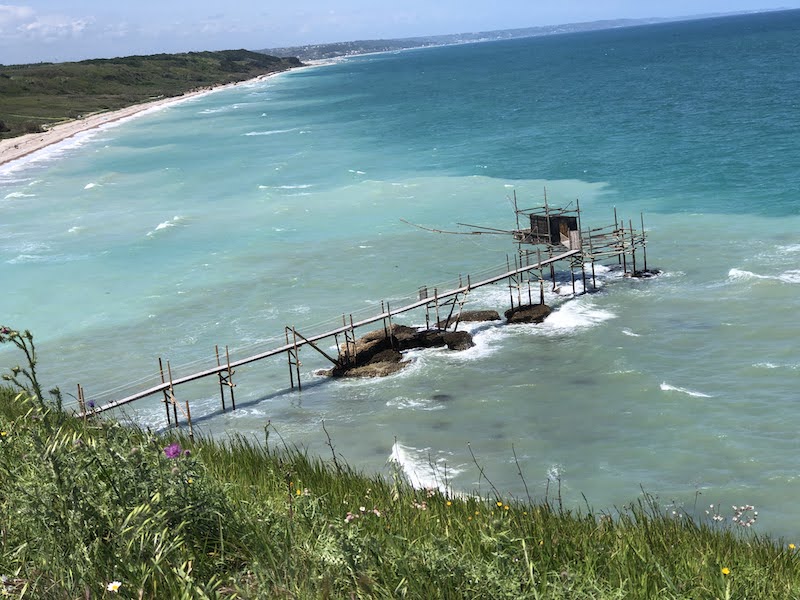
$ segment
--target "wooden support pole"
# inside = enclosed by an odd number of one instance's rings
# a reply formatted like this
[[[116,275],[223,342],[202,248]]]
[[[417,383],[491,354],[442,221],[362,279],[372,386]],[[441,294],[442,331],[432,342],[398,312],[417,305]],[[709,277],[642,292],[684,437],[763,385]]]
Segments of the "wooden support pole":
[[[168,394],[166,390],[164,390],[163,395],[163,401],[166,409],[167,427],[171,426],[170,409]],[[166,382],[165,377],[162,360],[160,356],[158,359],[159,364],[159,368],[161,379],[162,384]]]
[[[167,360],[167,368],[169,379],[169,386],[168,388],[170,401],[172,405],[173,411],[174,423],[176,428],[179,426],[177,414],[177,403],[174,392],[173,380],[172,378],[170,362]]]
[[[227,344],[225,348],[226,356],[227,370],[228,374],[227,378],[230,391],[232,410],[236,409],[235,403],[235,399],[234,390],[235,384],[233,384],[232,377],[234,373],[231,369],[229,350]]]
[[[510,306],[512,310],[514,309],[513,286],[512,284],[513,280],[513,276],[509,276],[508,280],[508,284],[510,297]],[[506,255],[507,268],[506,271],[509,272],[511,271],[510,267],[510,263],[508,255]]]
[[[434,288],[434,295],[435,313],[437,326],[437,328],[440,321],[439,309],[438,294],[438,288]]]
[[[620,228],[618,223],[618,232],[620,243],[622,261],[623,269],[624,274],[627,274],[627,263],[625,247],[625,237],[624,222]]]
[[[297,378],[298,386],[298,390],[301,391],[302,387],[300,375],[300,370],[299,349],[297,343],[297,336],[296,332],[294,328],[292,328],[293,336],[293,341],[295,357],[295,366]]]
[[[647,266],[646,243],[646,236],[644,223],[643,218],[643,213],[640,213],[641,222],[642,242],[643,253],[644,265],[644,271],[647,271]]]
[[[221,407],[223,412],[226,412],[224,389],[224,377],[222,372],[218,373],[219,384],[221,399]],[[221,366],[220,358],[219,354],[218,345],[215,345],[215,351],[217,366]]]
[[[77,396],[79,407],[85,421],[86,415],[86,407],[83,396],[82,391],[81,385],[77,383]]]
[[[293,357],[291,347],[287,351],[287,361],[290,378],[290,385],[291,389],[294,389],[294,376],[292,367],[292,363]],[[285,336],[286,344],[288,347],[290,342],[288,337],[289,328],[287,325],[285,328]]]
[[[387,320],[385,317],[382,321],[384,332],[385,338],[389,338],[390,334],[389,330],[387,327]],[[381,313],[384,314],[386,313],[385,307],[385,303],[382,299],[381,304]]]
[[[632,220],[629,219],[629,224],[631,240],[632,263],[633,275],[636,276],[636,249],[635,251],[636,246],[633,227],[632,226]]]
[[[395,338],[393,334],[393,327],[391,315],[391,310],[389,302],[387,300],[386,305],[386,309],[388,317],[390,336],[390,341],[392,349],[396,349],[395,345]]]

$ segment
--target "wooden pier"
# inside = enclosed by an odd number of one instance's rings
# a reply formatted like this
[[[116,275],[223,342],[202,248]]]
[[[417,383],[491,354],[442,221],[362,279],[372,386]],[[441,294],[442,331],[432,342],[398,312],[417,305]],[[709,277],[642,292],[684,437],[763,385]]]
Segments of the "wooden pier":
[[[493,274],[475,281],[468,275],[465,280],[460,275],[457,287],[445,290],[420,288],[416,300],[399,307],[392,307],[382,301],[380,313],[356,320],[343,315],[341,326],[307,336],[292,327],[286,327],[284,332],[285,344],[232,361],[227,346],[222,354],[219,347],[215,347],[216,364],[180,377],[173,377],[170,363],[159,362],[160,383],[119,398],[101,403],[100,397],[87,397],[83,386],[78,385],[78,400],[81,416],[85,417],[121,407],[150,396],[162,393],[168,426],[179,426],[179,410],[192,432],[191,413],[188,401],[178,402],[174,389],[180,385],[210,377],[217,377],[220,393],[222,411],[226,410],[226,389],[229,396],[231,409],[235,409],[233,374],[237,368],[285,353],[288,359],[290,386],[301,388],[299,349],[310,346],[335,365],[339,365],[340,357],[348,355],[348,348],[355,346],[355,329],[382,321],[385,332],[391,330],[393,317],[407,312],[425,308],[426,324],[430,325],[430,312],[434,312],[436,327],[441,323],[440,311],[449,310],[448,323],[457,307],[460,312],[469,293],[473,290],[508,280],[511,307],[534,303],[531,281],[539,281],[538,302],[544,304],[545,269],[549,270],[551,285],[556,286],[556,263],[567,263],[572,278],[573,293],[576,293],[576,276],[581,277],[583,293],[590,289],[587,279],[591,277],[592,289],[596,288],[595,263],[612,260],[621,267],[626,275],[639,276],[647,273],[644,223],[639,231],[634,230],[632,223],[617,222],[616,210],[613,225],[580,231],[580,205],[573,209],[551,209],[547,204],[537,209],[516,210],[517,228],[510,230],[480,228],[467,234],[509,234],[518,247],[518,252]],[[330,356],[316,344],[332,337],[340,353],[336,358]],[[641,250],[644,270],[637,270],[637,249]],[[523,302],[523,288],[527,284],[527,303]],[[522,227],[519,219],[530,222],[530,226]],[[344,336],[344,351],[340,345],[339,335]],[[534,280],[529,276],[532,272],[539,274]],[[440,233],[465,233],[431,230]]]

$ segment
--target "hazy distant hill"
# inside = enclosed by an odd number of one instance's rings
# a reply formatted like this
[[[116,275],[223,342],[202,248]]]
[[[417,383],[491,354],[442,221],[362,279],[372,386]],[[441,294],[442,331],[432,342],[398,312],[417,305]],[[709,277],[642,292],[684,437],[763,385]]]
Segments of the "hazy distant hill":
[[[302,60],[315,60],[368,53],[392,51],[413,48],[530,37],[633,26],[666,22],[716,17],[720,13],[689,17],[605,20],[561,25],[533,27],[420,37],[393,39],[365,40],[264,49],[259,52],[283,56],[296,56]]]

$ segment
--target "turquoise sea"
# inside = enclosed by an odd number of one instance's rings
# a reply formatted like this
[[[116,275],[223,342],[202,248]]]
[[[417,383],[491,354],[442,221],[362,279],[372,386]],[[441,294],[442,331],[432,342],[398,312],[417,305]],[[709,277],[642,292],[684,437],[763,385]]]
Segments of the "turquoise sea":
[[[796,540],[800,534],[799,398],[800,356],[800,11],[786,11],[356,57],[303,69],[184,101],[85,135],[0,169],[0,322],[35,333],[43,382],[74,395],[79,382],[98,403],[146,387],[158,379],[158,356],[169,362],[175,376],[216,364],[214,346],[229,347],[234,360],[283,342],[285,325],[307,334],[380,310],[382,300],[398,307],[422,286],[449,288],[460,276],[494,269],[516,250],[509,237],[439,235],[409,226],[402,219],[432,228],[468,231],[456,223],[513,228],[513,193],[521,206],[564,205],[579,198],[585,226],[610,224],[615,207],[624,220],[645,218],[649,266],[664,270],[658,279],[626,280],[615,269],[602,270],[600,292],[573,297],[568,281],[546,297],[556,312],[542,325],[473,324],[476,347],[464,352],[414,351],[407,371],[381,380],[331,381],[317,374],[326,360],[310,348],[302,350],[303,392],[290,390],[285,356],[237,369],[236,412],[220,413],[217,379],[180,386],[177,399],[190,401],[196,428],[206,435],[251,434],[262,440],[266,423],[286,441],[329,457],[323,422],[337,451],[355,467],[390,474],[397,464],[415,484],[487,493],[469,449],[501,493],[525,496],[517,462],[534,497],[558,486],[567,506],[613,510],[647,492],[657,495],[666,510],[699,512],[713,504],[728,518],[733,505],[752,504],[758,512],[757,531]],[[156,429],[164,427],[163,408],[155,397],[130,406],[116,415]],[[508,308],[508,288],[500,284],[474,291],[466,308]],[[0,364],[11,366],[20,359],[3,347]],[[424,313],[409,313],[401,322],[424,325]]]

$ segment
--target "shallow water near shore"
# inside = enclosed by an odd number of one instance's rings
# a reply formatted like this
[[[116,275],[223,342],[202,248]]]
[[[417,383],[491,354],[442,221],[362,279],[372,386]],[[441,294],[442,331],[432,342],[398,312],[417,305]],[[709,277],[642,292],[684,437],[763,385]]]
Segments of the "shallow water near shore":
[[[584,226],[612,223],[614,210],[637,225],[642,211],[648,233],[648,265],[664,270],[655,280],[630,280],[614,268],[599,270],[598,292],[572,297],[568,273],[546,297],[557,311],[542,325],[470,324],[477,346],[467,351],[422,350],[410,353],[411,367],[382,380],[330,381],[316,374],[327,362],[310,348],[302,350],[303,391],[289,391],[285,356],[237,369],[236,412],[220,413],[216,379],[178,387],[178,400],[189,399],[196,428],[208,435],[243,432],[262,439],[268,421],[272,435],[329,457],[323,421],[337,451],[353,466],[390,473],[392,456],[414,483],[487,493],[469,449],[502,494],[526,495],[517,465],[535,498],[558,486],[567,505],[610,509],[635,499],[643,490],[658,495],[665,507],[754,504],[759,512],[758,531],[797,538],[799,527],[796,407],[800,248],[798,105],[796,96],[800,11],[785,12],[359,57],[200,97],[87,136],[22,164],[0,168],[0,274],[7,288],[0,301],[0,322],[31,330],[38,340],[41,379],[72,394],[80,382],[89,397],[116,397],[154,381],[160,355],[180,374],[215,364],[214,345],[229,346],[234,359],[283,343],[285,325],[307,334],[341,323],[342,315],[377,313],[383,300],[399,307],[423,285],[445,289],[462,277],[504,264],[515,248],[506,237],[436,235],[401,222],[459,231],[458,223],[513,228],[512,193],[522,207],[540,205],[545,190],[553,206],[580,200]],[[163,409],[155,397],[127,408],[118,415],[152,428],[164,427]],[[474,291],[466,308],[508,308],[508,288],[500,284]],[[424,313],[410,313],[400,322],[424,325]],[[19,360],[3,347],[2,365]]]

